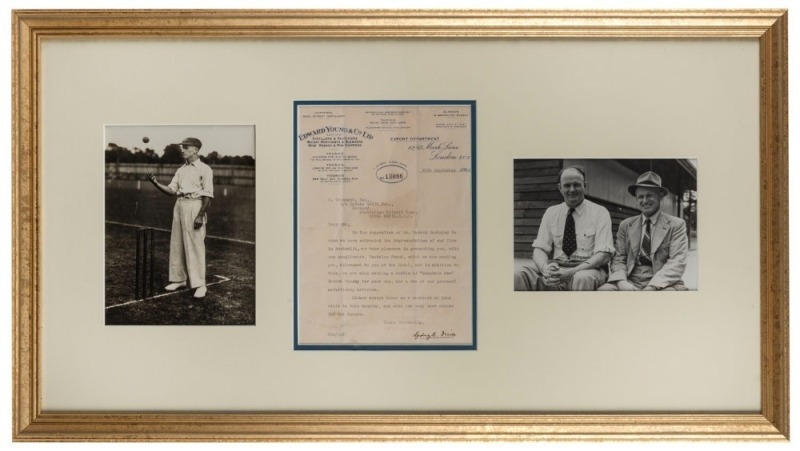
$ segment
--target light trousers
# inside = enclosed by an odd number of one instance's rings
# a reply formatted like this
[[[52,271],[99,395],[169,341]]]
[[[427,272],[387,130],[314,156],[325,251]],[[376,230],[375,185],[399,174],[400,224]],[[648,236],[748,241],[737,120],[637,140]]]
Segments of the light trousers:
[[[203,227],[194,229],[194,221],[202,206],[202,199],[178,198],[174,208],[170,245],[169,264],[169,282],[181,282],[188,281],[190,288],[197,288],[206,284],[206,264],[204,240],[206,233],[205,218]]]
[[[591,269],[578,271],[573,277],[567,280],[563,281],[558,286],[549,286],[544,283],[544,277],[538,270],[533,262],[524,265],[514,274],[514,291],[594,291],[606,282],[608,275],[603,269]]]
[[[637,291],[644,289],[653,278],[654,274],[652,266],[641,265],[637,263],[629,276],[627,280],[634,286]],[[687,290],[682,281],[664,288],[661,291],[683,291]],[[615,282],[613,283],[607,283],[599,288],[599,291],[620,291]]]

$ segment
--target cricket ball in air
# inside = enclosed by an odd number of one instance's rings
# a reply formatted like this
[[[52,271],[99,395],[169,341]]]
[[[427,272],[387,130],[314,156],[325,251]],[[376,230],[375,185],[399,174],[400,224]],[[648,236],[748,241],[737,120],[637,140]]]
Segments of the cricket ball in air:
[[[142,138],[142,140],[144,143],[148,143],[150,141],[148,137],[147,138],[146,136]]]

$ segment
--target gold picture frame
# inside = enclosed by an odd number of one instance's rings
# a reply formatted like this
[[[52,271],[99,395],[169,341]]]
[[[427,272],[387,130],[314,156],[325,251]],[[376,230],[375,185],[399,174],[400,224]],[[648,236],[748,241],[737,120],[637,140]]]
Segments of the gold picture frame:
[[[271,441],[396,440],[722,440],[787,441],[789,436],[789,364],[788,181],[787,10],[652,11],[421,11],[311,10],[305,11],[155,10],[17,10],[12,17],[13,47],[12,146],[13,170],[13,278],[13,440],[18,441]],[[501,413],[426,412],[414,413],[292,413],[280,412],[246,413],[46,412],[41,407],[42,394],[41,311],[42,254],[41,47],[42,39],[73,38],[151,38],[232,38],[372,38],[481,39],[496,38],[633,39],[718,39],[757,40],[760,47],[760,284],[761,410],[757,413]]]

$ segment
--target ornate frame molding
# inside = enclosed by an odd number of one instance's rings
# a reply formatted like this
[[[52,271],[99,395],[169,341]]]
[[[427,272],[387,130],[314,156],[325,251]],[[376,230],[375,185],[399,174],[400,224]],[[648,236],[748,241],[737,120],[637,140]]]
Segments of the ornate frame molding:
[[[787,12],[783,10],[652,11],[421,11],[363,10],[359,11],[127,10],[22,10],[13,12],[13,91],[12,98],[13,250],[13,436],[15,441],[297,441],[352,440],[735,440],[786,441],[789,436],[789,368],[788,177]],[[761,413],[747,413],[634,413],[582,414],[424,413],[406,414],[384,413],[257,413],[46,413],[41,409],[41,219],[40,76],[42,39],[95,38],[162,38],[169,37],[214,39],[263,37],[285,39],[362,37],[369,38],[484,39],[488,38],[757,39],[760,45],[761,98],[760,102],[761,264]]]

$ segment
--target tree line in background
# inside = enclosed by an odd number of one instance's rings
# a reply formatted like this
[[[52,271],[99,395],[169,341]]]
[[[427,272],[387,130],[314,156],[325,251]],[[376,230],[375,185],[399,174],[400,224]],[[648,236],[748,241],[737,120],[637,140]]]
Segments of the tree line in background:
[[[159,156],[153,149],[148,148],[143,150],[139,149],[132,151],[124,147],[120,147],[114,143],[109,143],[105,152],[105,159],[106,163],[142,163],[165,164],[179,164],[184,162],[179,145],[171,144],[165,147],[163,155]],[[199,156],[200,160],[209,165],[232,165],[255,166],[255,159],[251,156],[220,156],[215,150],[206,155],[200,154]]]

